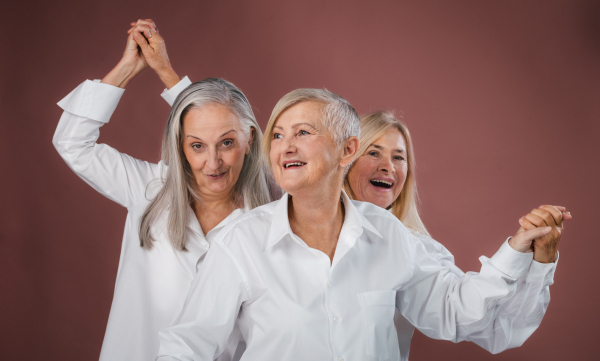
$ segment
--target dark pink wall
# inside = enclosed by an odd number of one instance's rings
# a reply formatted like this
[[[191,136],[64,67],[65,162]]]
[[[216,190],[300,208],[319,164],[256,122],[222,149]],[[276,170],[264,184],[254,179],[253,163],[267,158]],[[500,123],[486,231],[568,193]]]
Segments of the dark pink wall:
[[[518,218],[542,203],[567,205],[575,217],[566,228],[548,312],[539,330],[520,348],[494,356],[469,343],[455,344],[415,335],[411,360],[600,360],[598,348],[600,223],[594,206],[599,205],[598,177],[600,172],[597,142],[600,132],[600,4],[596,1],[418,1],[377,1],[354,3],[347,1],[243,1],[127,2],[113,1],[22,1],[16,5],[0,4],[0,69],[0,187],[0,360],[92,360],[98,357],[110,306],[119,257],[125,210],[95,192],[68,169],[50,144],[61,110],[54,104],[85,79],[102,78],[119,59],[124,47],[130,20],[152,17],[166,40],[173,65],[179,73],[197,81],[208,76],[228,78],[246,92],[263,126],[278,98],[297,87],[325,87],[345,97],[362,113],[381,107],[402,113],[415,139],[423,217],[432,234],[455,254],[457,264],[465,270],[479,270],[478,256],[491,256],[504,239],[516,231]],[[101,141],[133,156],[158,161],[161,134],[169,109],[158,95],[163,89],[157,77],[149,70],[131,83],[111,121],[102,131]]]

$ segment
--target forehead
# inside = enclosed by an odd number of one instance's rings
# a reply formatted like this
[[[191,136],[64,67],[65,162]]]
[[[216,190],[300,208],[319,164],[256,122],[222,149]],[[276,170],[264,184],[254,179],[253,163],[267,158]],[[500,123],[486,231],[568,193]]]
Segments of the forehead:
[[[402,133],[395,127],[390,127],[392,128],[388,129],[378,138],[369,146],[373,147],[394,150],[399,150],[406,151],[406,144],[405,139]]]
[[[240,121],[236,114],[224,105],[211,103],[198,108],[193,108],[188,111],[183,120],[183,130],[184,134],[197,133],[210,133],[214,131],[217,132],[225,129],[229,130],[233,128],[238,129],[240,128]]]
[[[281,113],[275,122],[274,127],[290,127],[297,123],[308,123],[318,128],[321,125],[322,111],[324,104],[320,102],[310,101],[304,101],[293,105]]]

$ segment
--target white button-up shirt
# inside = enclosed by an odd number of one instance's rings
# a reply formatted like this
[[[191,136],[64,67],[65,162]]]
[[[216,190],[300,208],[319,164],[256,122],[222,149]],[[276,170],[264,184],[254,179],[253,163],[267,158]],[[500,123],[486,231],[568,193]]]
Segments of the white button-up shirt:
[[[552,282],[555,265],[532,262],[532,254],[514,251],[506,241],[492,258],[481,256],[482,272],[457,276],[430,254],[423,242],[417,239],[390,213],[375,205],[350,200],[343,194],[345,217],[332,263],[326,254],[309,247],[291,231],[287,214],[288,194],[280,200],[255,209],[231,222],[215,239],[203,265],[202,275],[196,278],[176,325],[160,332],[159,360],[212,360],[225,349],[229,335],[237,323],[247,344],[242,360],[401,360],[394,318],[395,308],[413,325],[430,337],[455,341],[470,340],[494,352],[521,345],[540,324],[548,302],[547,289]]]
[[[155,164],[135,159],[104,144],[96,144],[100,127],[108,122],[123,92],[120,88],[98,82],[86,81],[57,104],[64,110],[54,136],[53,143],[61,156],[76,174],[100,193],[128,209],[114,294],[100,358],[105,361],[128,360],[153,360],[158,350],[158,330],[170,326],[182,308],[186,296],[208,249],[214,238],[223,227],[248,210],[238,208],[207,234],[203,232],[192,209],[188,209],[188,231],[186,243],[187,251],[180,251],[173,248],[166,232],[167,214],[163,213],[151,228],[155,241],[151,250],[143,249],[140,245],[138,230],[140,218],[149,203],[161,186],[160,175],[164,171],[162,163]],[[230,361],[238,341],[232,341],[221,359]],[[167,92],[162,95],[171,104],[173,96]]]

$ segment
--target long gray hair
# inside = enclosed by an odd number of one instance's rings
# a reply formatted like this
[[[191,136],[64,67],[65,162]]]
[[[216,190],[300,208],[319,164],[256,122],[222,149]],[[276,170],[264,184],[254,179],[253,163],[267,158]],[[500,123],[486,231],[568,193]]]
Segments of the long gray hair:
[[[168,219],[167,232],[172,245],[176,250],[186,250],[186,241],[188,209],[193,202],[200,199],[196,189],[195,177],[183,151],[183,119],[189,110],[209,104],[222,104],[237,115],[244,133],[250,139],[251,129],[254,129],[254,137],[249,153],[245,156],[240,175],[233,190],[236,203],[242,201],[251,209],[267,203],[271,201],[271,184],[261,152],[262,133],[256,120],[249,102],[243,93],[230,82],[217,78],[210,78],[192,84],[179,94],[173,105],[163,134],[161,158],[167,169],[161,176],[162,188],[149,204],[141,217],[139,228],[140,245],[146,249],[151,249],[154,239],[151,233],[151,226],[163,211],[168,210]]]

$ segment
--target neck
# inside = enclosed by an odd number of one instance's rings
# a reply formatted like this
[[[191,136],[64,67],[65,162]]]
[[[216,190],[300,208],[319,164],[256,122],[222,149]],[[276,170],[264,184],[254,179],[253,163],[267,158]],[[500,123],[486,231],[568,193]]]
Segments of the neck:
[[[288,214],[291,230],[298,236],[310,247],[317,249],[329,256],[331,262],[333,258],[344,219],[344,209],[340,199],[341,191],[341,187],[335,187],[326,192],[315,192],[312,196],[303,192],[305,194],[296,194],[289,200],[288,209]]]
[[[200,199],[195,200],[192,205],[195,214],[205,235],[222,221],[236,209],[242,206],[235,202],[235,198],[231,192],[230,194],[208,196],[200,195]]]

